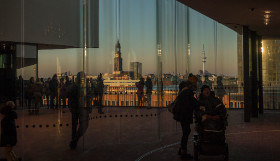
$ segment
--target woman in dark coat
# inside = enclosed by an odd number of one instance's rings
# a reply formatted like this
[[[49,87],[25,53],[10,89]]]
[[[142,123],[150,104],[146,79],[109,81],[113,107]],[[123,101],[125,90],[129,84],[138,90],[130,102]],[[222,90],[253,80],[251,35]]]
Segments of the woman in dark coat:
[[[189,154],[187,152],[187,148],[188,138],[191,131],[190,124],[194,123],[193,122],[193,111],[198,109],[200,107],[199,106],[198,102],[194,96],[194,92],[197,88],[197,84],[198,78],[191,74],[190,75],[187,81],[184,81],[180,83],[179,88],[179,93],[174,113],[174,119],[180,122],[182,129],[183,135],[181,141],[181,146],[178,153],[182,158],[186,158],[189,159],[194,158]]]

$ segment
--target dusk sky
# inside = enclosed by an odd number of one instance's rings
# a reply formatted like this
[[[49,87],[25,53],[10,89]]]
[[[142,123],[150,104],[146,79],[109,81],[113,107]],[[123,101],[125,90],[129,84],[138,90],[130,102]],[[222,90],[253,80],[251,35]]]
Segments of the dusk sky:
[[[157,49],[156,0],[120,0],[120,40],[123,63],[123,70],[128,71],[130,62],[137,61],[142,63],[143,74],[156,73],[157,68]],[[185,54],[186,42],[178,41],[181,34],[185,35],[189,34],[190,38],[191,52],[190,61],[190,72],[195,73],[202,69],[202,53],[204,44],[206,56],[206,70],[215,74],[214,39],[214,21],[195,11],[190,8],[190,32],[187,33],[183,22],[177,22],[177,47],[181,46],[185,46],[182,50],[177,49],[177,73],[185,73],[187,61],[183,60]],[[110,0],[100,1],[99,48],[88,49],[88,73],[95,75],[99,73],[112,73],[115,44],[117,40],[116,10],[116,1]],[[58,72],[64,72],[69,71],[74,74],[82,70],[82,49],[63,49],[59,50],[39,50],[39,77],[49,77]],[[218,23],[217,30],[217,74],[221,74],[233,76],[237,76],[237,33]],[[174,51],[174,23],[168,23],[162,27],[166,30],[162,34],[165,44],[162,50],[163,73],[170,73],[174,74],[175,70]],[[165,10],[167,22],[174,22],[174,10]],[[185,7],[180,2],[177,6],[177,13],[183,12]],[[168,1],[167,6],[173,3],[173,1]],[[181,40],[185,40],[187,36],[183,36]]]

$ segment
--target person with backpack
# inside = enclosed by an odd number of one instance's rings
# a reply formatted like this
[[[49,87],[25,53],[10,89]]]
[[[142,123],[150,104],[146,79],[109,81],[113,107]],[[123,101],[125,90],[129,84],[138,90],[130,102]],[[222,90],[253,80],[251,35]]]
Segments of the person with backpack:
[[[191,131],[190,125],[193,123],[193,111],[199,108],[199,104],[195,97],[194,96],[194,91],[196,91],[198,78],[194,75],[190,74],[187,81],[182,81],[179,85],[179,94],[177,98],[177,100],[174,111],[174,118],[175,120],[180,122],[182,129],[183,134],[181,140],[181,146],[177,154],[181,156],[181,158],[189,159],[194,158],[189,154],[187,152],[187,148],[188,138]]]

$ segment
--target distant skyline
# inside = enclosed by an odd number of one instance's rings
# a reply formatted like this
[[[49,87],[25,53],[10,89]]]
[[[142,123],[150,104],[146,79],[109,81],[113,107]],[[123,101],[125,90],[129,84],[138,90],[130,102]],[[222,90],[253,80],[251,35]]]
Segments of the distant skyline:
[[[155,9],[156,7],[156,0],[120,0],[120,42],[123,61],[123,70],[128,72],[130,62],[141,62],[143,65],[143,74],[156,73],[157,67],[157,50],[156,35],[157,31],[156,22],[157,17]],[[88,73],[94,75],[101,73],[112,73],[113,67],[116,38],[116,1],[110,0],[100,1],[100,15],[99,48],[88,49]],[[205,45],[206,61],[206,69],[211,73],[215,73],[214,42],[214,21],[211,19],[191,9],[190,10],[190,43],[191,47],[190,66],[190,72],[195,73],[202,69],[202,46]],[[59,50],[39,50],[39,77],[51,77],[54,73],[70,71],[74,74],[82,70],[82,49],[61,49]],[[237,33],[219,23],[217,26],[217,74],[221,74],[233,76],[237,76]],[[171,56],[163,56],[162,60],[164,65],[163,68],[163,73],[168,73],[175,74],[174,68],[170,67],[175,66],[175,62],[168,58],[173,55],[174,51],[164,51]],[[178,68],[177,72],[182,74],[185,72],[184,60],[180,60],[176,66],[183,66]],[[166,38],[174,36],[171,30],[164,33]],[[186,54],[185,51],[177,50],[177,58],[180,59],[180,55]],[[177,35],[187,32],[182,32],[185,28],[178,28]],[[173,49],[175,44],[170,44],[169,50]],[[172,24],[165,27],[172,29]],[[176,42],[178,44],[184,42]],[[167,11],[172,13],[174,11]]]

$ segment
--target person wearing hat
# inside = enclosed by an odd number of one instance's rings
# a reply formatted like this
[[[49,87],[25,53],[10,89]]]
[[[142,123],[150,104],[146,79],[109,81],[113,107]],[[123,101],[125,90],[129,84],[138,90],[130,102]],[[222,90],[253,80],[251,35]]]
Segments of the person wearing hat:
[[[193,122],[193,111],[199,108],[199,106],[198,102],[194,96],[194,91],[196,91],[198,78],[194,75],[190,74],[187,81],[184,81],[179,84],[179,94],[177,99],[176,108],[174,112],[174,119],[180,122],[182,129],[183,134],[181,140],[181,146],[178,153],[181,157],[182,158],[190,159],[194,157],[187,153],[187,148],[188,138],[191,131],[190,124],[194,123]]]
[[[226,120],[227,112],[221,100],[215,96],[216,95],[210,92],[212,92],[209,86],[207,85],[203,85],[201,88],[201,93],[198,100],[201,108],[199,109],[201,110],[196,111],[196,115],[199,119],[198,121],[204,122],[205,121],[208,119],[215,120]]]
[[[7,160],[8,161],[18,160],[14,153],[13,151],[13,147],[17,144],[17,133],[16,128],[15,119],[17,119],[17,114],[13,109],[15,106],[14,102],[10,101],[7,102],[7,103],[3,105],[3,106],[0,110],[1,115],[3,115],[3,119],[1,121],[1,137],[0,146],[3,147],[4,147],[4,154]]]

